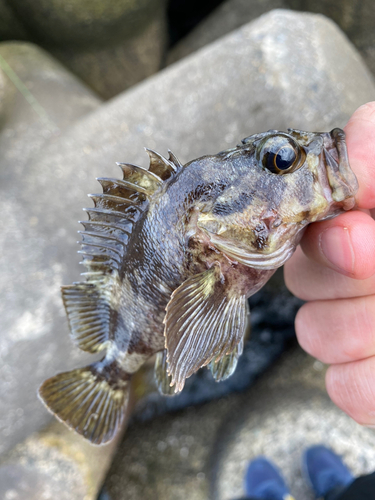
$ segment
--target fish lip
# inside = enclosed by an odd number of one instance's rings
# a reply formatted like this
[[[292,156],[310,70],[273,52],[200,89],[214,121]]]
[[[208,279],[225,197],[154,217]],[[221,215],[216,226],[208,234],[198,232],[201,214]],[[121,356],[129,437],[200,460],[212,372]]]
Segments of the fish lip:
[[[358,188],[358,182],[355,175],[352,170],[349,163],[345,139],[345,132],[339,128],[335,128],[329,132],[306,132],[292,129],[288,129],[288,133],[299,143],[300,147],[304,147],[307,154],[311,154],[319,158],[318,175],[319,181],[323,189],[324,194],[332,209],[351,210],[355,205],[355,198]]]
[[[321,134],[324,146],[319,157],[321,165],[323,165],[329,187],[331,192],[329,201],[334,205],[334,208],[340,208],[346,211],[352,209],[355,205],[355,196],[358,190],[358,182],[356,177],[350,166],[348,156],[345,138],[345,133],[342,129],[336,128],[330,132]]]
[[[238,245],[231,243],[227,240],[207,231],[208,230],[202,228],[208,236],[212,245],[218,250],[227,256],[231,260],[252,268],[264,270],[272,270],[282,266],[293,254],[297,245],[297,244],[287,241],[273,252],[267,254],[259,252],[252,252]]]

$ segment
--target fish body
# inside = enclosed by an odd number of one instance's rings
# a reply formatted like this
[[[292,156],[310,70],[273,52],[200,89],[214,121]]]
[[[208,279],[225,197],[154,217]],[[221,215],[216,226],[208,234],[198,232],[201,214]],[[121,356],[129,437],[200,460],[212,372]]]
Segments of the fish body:
[[[92,195],[96,207],[87,210],[89,219],[83,223],[82,240],[83,264],[87,267],[86,280],[61,288],[73,341],[82,349],[89,352],[106,352],[102,360],[89,366],[57,375],[45,381],[38,392],[42,401],[61,420],[95,444],[105,443],[113,438],[124,417],[131,377],[149,357],[157,353],[154,378],[161,393],[169,395],[182,391],[185,380],[201,367],[208,365],[216,381],[224,380],[233,373],[242,350],[248,312],[247,301],[293,253],[309,223],[333,217],[354,207],[357,181],[348,163],[344,131],[336,129],[329,133],[312,133],[288,129],[288,133],[273,130],[246,138],[238,146],[215,155],[201,157],[183,166],[171,152],[167,158],[149,150],[150,165],[148,170],[129,164],[121,164],[123,179],[100,178],[104,194]]]

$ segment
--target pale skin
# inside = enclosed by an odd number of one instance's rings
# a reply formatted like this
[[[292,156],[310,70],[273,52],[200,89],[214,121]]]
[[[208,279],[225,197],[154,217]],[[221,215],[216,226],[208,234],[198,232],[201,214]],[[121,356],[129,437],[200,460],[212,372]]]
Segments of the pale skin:
[[[298,312],[295,325],[299,343],[309,354],[330,365],[326,377],[326,388],[333,402],[360,424],[375,427],[375,219],[375,164],[375,101],[358,108],[345,127],[347,145],[350,163],[359,183],[359,190],[356,199],[358,209],[341,215],[334,219],[316,223],[308,227],[299,248],[285,266],[285,280],[288,287],[296,296],[308,301]]]

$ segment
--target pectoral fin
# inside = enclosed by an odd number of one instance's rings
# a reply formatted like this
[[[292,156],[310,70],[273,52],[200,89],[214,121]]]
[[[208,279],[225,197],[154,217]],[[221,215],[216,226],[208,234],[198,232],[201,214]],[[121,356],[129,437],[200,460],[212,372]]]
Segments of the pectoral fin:
[[[249,306],[246,300],[246,308],[247,324],[245,327],[245,331],[244,335],[236,346],[234,350],[230,353],[224,356],[218,360],[212,360],[207,367],[211,372],[213,377],[216,382],[220,382],[225,380],[229,378],[235,372],[237,365],[239,357],[241,356],[243,351],[244,343],[248,338],[250,334],[250,322],[248,321],[250,314]]]
[[[154,375],[155,382],[160,393],[165,396],[171,396],[175,395],[174,387],[171,387],[171,377],[168,373],[167,356],[167,350],[165,349],[162,351],[157,353],[155,362]]]
[[[239,356],[242,354],[243,348],[243,338],[231,353],[227,354],[220,359],[216,363],[216,359],[211,361],[208,367],[210,370],[215,381],[219,382],[227,379],[233,374],[236,369]]]
[[[246,299],[244,295],[236,294],[222,275],[219,264],[215,264],[209,269],[187,280],[173,292],[171,299],[166,308],[165,325],[165,343],[167,350],[168,371],[172,378],[171,385],[175,385],[175,393],[182,390],[186,379],[201,367],[206,365],[214,359],[218,361],[226,355],[232,353],[243,337],[246,325]]]

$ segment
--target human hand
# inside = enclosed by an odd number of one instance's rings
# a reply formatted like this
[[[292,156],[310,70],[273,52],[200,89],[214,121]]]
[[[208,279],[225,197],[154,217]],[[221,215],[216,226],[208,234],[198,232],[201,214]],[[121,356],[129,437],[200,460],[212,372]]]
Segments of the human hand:
[[[332,220],[315,223],[308,227],[299,248],[285,266],[284,274],[287,287],[297,296],[310,302],[303,305],[297,314],[295,326],[299,343],[309,354],[330,365],[326,377],[327,390],[333,402],[361,424],[375,427],[375,223],[370,211],[375,208],[375,101],[358,108],[345,127],[347,145],[350,164],[359,181],[359,190],[356,198],[358,210],[345,213]]]

